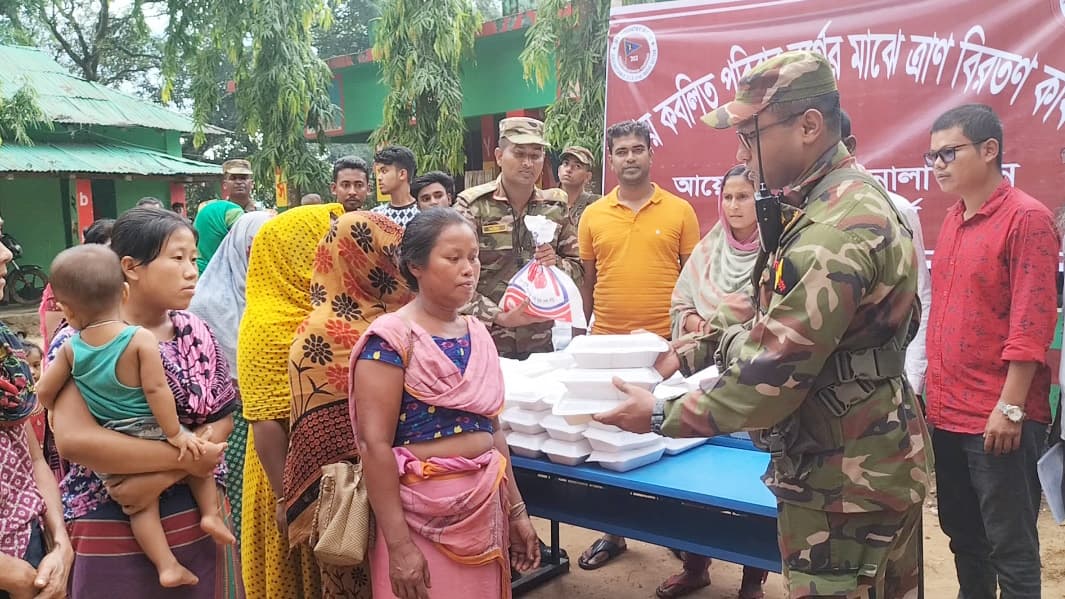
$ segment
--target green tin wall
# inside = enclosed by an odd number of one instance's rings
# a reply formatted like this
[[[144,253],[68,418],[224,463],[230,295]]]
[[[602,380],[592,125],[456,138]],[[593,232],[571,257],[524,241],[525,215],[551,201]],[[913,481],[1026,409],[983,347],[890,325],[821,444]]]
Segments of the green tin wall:
[[[3,229],[14,236],[23,247],[23,257],[19,260],[47,269],[57,253],[65,249],[65,225],[60,194],[60,180],[56,178],[24,178],[12,180],[0,180],[0,213],[4,220]]]
[[[463,65],[463,117],[499,114],[521,109],[545,107],[553,103],[556,97],[557,79],[552,68],[543,89],[538,89],[534,82],[525,82],[519,57],[524,47],[526,29],[519,30],[478,38],[474,60]]]
[[[116,206],[119,214],[133,207],[139,199],[148,196],[152,196],[162,201],[165,206],[169,207],[170,201],[169,181],[159,180],[135,179],[131,181],[119,180],[115,181],[116,195]]]
[[[81,142],[120,143],[149,149],[177,156],[181,156],[180,133],[175,131],[167,131],[136,127],[81,126],[75,125],[56,124],[54,130],[35,130],[30,137],[38,141],[65,142]]]
[[[463,63],[462,87],[464,100],[462,114],[467,118],[498,114],[528,108],[539,108],[551,104],[556,97],[557,80],[553,71],[542,90],[524,80],[519,56],[524,47],[524,28],[504,33],[480,37],[476,40],[474,56]],[[344,126],[342,137],[360,141],[380,125],[387,90],[380,82],[380,68],[375,62],[357,64],[336,71],[343,94]]]

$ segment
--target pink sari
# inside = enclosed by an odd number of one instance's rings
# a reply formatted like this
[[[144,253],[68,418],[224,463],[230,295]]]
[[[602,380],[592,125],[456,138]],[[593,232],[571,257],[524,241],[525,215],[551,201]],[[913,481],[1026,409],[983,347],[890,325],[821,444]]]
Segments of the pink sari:
[[[510,571],[507,557],[508,535],[508,499],[502,491],[507,465],[503,456],[493,449],[475,458],[432,458],[423,462],[404,448],[396,446],[397,475],[400,479],[400,497],[413,540],[429,562],[432,598],[510,597]],[[450,360],[426,331],[395,314],[387,314],[374,321],[352,350],[351,373],[366,342],[376,333],[404,357],[405,390],[425,404],[492,417],[498,416],[503,406],[503,380],[494,343],[481,321],[467,316],[471,348],[465,376]],[[370,556],[371,577],[375,598],[392,597],[387,546],[380,530]],[[348,403],[352,424],[357,436],[358,410],[352,398]],[[349,388],[354,389],[358,382],[353,377]]]

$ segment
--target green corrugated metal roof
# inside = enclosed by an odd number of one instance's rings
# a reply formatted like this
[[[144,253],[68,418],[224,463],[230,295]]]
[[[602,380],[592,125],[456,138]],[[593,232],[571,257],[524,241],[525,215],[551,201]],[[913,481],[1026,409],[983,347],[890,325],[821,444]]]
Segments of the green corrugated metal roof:
[[[40,143],[30,146],[5,143],[0,146],[0,173],[93,173],[123,175],[158,176],[221,176],[221,166],[192,160],[146,149],[118,144],[74,144]]]
[[[83,80],[73,75],[48,55],[36,48],[0,45],[0,93],[11,95],[26,84],[38,94],[38,104],[48,119],[56,122],[108,126],[135,126],[184,132],[193,132],[193,122],[191,118],[144,100],[129,96],[100,84]],[[223,133],[221,129],[208,126],[208,132]]]

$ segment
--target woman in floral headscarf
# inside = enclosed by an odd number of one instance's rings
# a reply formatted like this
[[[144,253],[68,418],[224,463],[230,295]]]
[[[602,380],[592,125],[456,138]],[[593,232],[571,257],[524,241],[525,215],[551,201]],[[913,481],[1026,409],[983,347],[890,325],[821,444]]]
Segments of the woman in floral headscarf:
[[[351,350],[371,323],[380,315],[397,310],[413,297],[398,271],[395,256],[403,234],[402,228],[386,217],[368,212],[350,212],[334,222],[329,233],[318,247],[310,289],[313,310],[299,327],[289,355],[289,375],[292,389],[290,443],[285,465],[284,480],[289,545],[308,545],[314,523],[322,465],[358,459],[356,443],[348,417],[349,366]],[[371,598],[367,566],[343,568],[320,564],[323,598]]]

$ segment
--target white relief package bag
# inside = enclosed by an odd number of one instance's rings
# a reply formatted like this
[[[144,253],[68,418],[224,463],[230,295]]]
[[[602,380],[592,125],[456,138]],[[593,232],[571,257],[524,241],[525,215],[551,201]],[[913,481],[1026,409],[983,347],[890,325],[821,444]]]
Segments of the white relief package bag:
[[[531,260],[510,279],[499,306],[506,311],[513,310],[529,299],[529,304],[524,312],[530,315],[568,324],[575,328],[584,329],[587,325],[583,309],[583,304],[579,288],[570,276],[556,266],[545,267],[535,260]],[[552,243],[558,224],[541,215],[526,215],[523,222],[532,235],[536,246]]]

